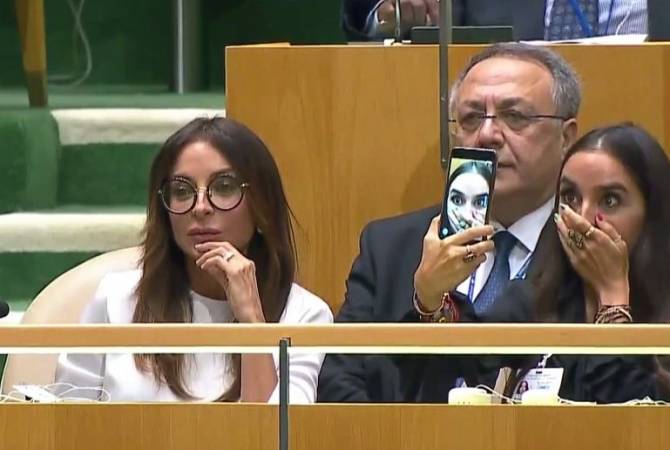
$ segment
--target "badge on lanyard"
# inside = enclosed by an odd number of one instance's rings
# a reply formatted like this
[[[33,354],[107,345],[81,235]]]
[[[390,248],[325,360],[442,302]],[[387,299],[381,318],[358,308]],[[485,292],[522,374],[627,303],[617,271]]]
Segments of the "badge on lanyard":
[[[560,390],[564,368],[546,368],[546,362],[552,356],[549,354],[544,356],[542,360],[537,367],[529,371],[521,381],[517,385],[512,399],[520,401],[523,393],[529,390],[541,390],[557,396]]]

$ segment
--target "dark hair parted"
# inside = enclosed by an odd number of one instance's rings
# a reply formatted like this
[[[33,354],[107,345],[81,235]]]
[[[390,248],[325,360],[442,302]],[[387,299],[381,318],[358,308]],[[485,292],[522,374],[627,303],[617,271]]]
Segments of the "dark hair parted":
[[[277,166],[265,144],[247,127],[231,119],[217,117],[195,119],[170,136],[163,145],[154,160],[150,171],[147,216],[144,232],[141,279],[136,290],[137,300],[133,321],[139,323],[191,322],[193,313],[185,257],[174,239],[168,212],[162,204],[158,192],[163,183],[171,176],[175,165],[184,147],[197,142],[206,142],[225,157],[238,177],[250,185],[245,194],[257,230],[249,244],[247,255],[254,263],[263,312],[268,322],[278,322],[284,310],[297,269],[297,260],[292,222],[293,217],[286,198]],[[192,399],[184,384],[184,355],[170,354],[143,355],[134,356],[138,368],[152,372],[158,382],[165,383],[176,396]],[[235,355],[236,382],[229,392],[222,393],[221,400],[237,400],[239,396],[239,356]]]
[[[492,170],[487,162],[481,161],[469,161],[460,165],[450,174],[449,179],[449,183],[452,183],[456,178],[462,174],[467,173],[472,173],[477,174],[481,176],[489,183],[492,178]]]

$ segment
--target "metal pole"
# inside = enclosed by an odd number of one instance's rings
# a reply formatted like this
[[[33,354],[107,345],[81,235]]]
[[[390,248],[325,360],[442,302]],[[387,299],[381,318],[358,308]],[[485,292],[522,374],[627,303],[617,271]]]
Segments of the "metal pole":
[[[400,0],[395,0],[395,6],[394,10],[395,14],[395,42],[398,43],[402,42],[401,16],[401,11]]]
[[[180,94],[184,93],[184,12],[183,0],[174,0],[174,25],[175,29],[174,40],[174,87],[176,92]]]
[[[440,102],[440,159],[442,167],[446,168],[448,162],[450,150],[450,141],[448,120],[449,118],[449,83],[448,46],[452,41],[452,4],[451,0],[441,0],[439,3],[439,36],[440,40],[439,45],[439,80]]]
[[[173,65],[172,88],[175,92],[182,94],[186,92],[191,92],[201,88],[203,71],[202,66],[202,9],[200,0],[172,0],[173,12]]]
[[[289,402],[289,367],[288,348],[290,345],[290,338],[282,338],[279,342],[279,450],[289,450],[289,412],[288,408]]]

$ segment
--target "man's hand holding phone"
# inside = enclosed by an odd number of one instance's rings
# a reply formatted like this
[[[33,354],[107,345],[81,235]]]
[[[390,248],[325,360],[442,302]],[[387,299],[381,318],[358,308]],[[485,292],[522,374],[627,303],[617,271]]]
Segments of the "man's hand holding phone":
[[[441,306],[444,293],[453,290],[478,268],[480,264],[486,260],[485,254],[494,249],[494,243],[491,238],[494,232],[493,227],[485,224],[488,220],[495,179],[497,160],[495,150],[457,147],[451,150],[441,214],[432,220],[430,227],[424,238],[422,258],[414,277],[414,286],[422,307],[431,312]]]
[[[486,260],[486,253],[494,249],[494,244],[491,238],[494,232],[493,227],[489,225],[474,227],[441,239],[438,233],[441,218],[437,216],[432,220],[428,231],[424,237],[422,257],[414,276],[414,286],[422,306],[431,311],[436,309],[441,305],[443,293],[453,290],[470,275],[475,271],[478,266]],[[473,258],[467,258],[469,251],[476,256]],[[472,241],[482,241],[476,243]]]

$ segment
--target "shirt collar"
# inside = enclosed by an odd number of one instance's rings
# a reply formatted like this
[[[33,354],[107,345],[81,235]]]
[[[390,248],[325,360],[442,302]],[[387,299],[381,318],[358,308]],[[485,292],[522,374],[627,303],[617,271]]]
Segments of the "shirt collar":
[[[522,217],[511,225],[507,230],[516,237],[519,242],[530,252],[534,252],[542,230],[553,210],[554,206],[554,197],[552,196],[548,201],[538,208],[530,213]],[[496,231],[504,230],[506,228],[496,222],[492,222]]]

